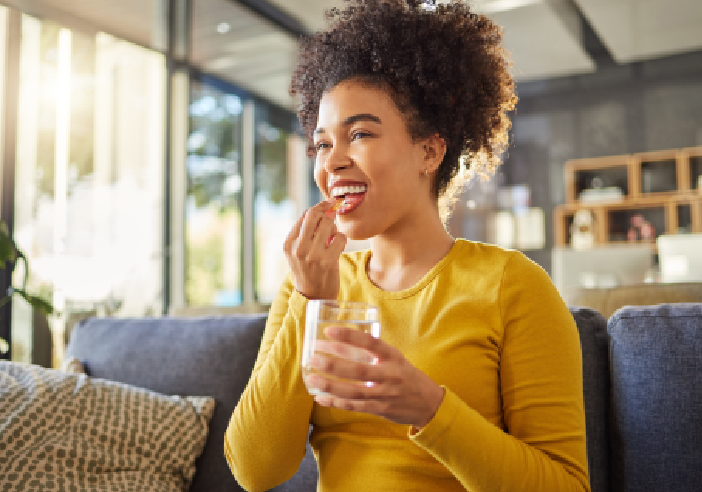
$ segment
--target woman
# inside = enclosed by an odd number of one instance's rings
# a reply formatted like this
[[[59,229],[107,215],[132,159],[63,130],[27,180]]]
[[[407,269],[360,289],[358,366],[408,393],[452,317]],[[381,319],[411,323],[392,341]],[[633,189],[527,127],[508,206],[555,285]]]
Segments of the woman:
[[[332,11],[332,27],[303,41],[290,93],[301,97],[300,119],[315,157],[315,180],[326,200],[306,211],[290,232],[284,247],[291,271],[271,308],[260,352],[250,381],[232,417],[225,439],[226,456],[235,476],[247,490],[265,490],[292,477],[303,457],[310,422],[314,425],[310,440],[320,469],[319,491],[398,490],[485,491],[589,491],[579,339],[574,322],[546,273],[518,252],[450,237],[443,224],[464,175],[491,174],[507,139],[508,113],[517,102],[498,27],[459,2],[437,6],[399,0],[355,0],[344,12]],[[351,330],[330,330],[342,354],[365,348],[378,358],[377,366],[318,356],[313,363],[327,375],[374,383],[361,386],[317,375],[306,382],[330,395],[311,397],[301,377],[300,358],[307,299],[347,299],[380,306],[382,339]],[[371,240],[369,251],[343,254],[346,238]],[[342,208],[333,210],[333,196],[345,196]]]

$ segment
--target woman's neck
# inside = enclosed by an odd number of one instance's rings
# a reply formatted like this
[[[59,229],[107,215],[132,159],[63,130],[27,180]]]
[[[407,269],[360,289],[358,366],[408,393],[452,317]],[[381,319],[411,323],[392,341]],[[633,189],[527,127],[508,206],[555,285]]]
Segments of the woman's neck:
[[[448,254],[454,243],[453,237],[446,231],[436,214],[436,220],[429,219],[422,224],[416,223],[395,231],[376,236],[370,239],[371,258],[367,267],[367,273],[370,280],[383,290],[392,291],[404,290],[413,286],[443,258]]]

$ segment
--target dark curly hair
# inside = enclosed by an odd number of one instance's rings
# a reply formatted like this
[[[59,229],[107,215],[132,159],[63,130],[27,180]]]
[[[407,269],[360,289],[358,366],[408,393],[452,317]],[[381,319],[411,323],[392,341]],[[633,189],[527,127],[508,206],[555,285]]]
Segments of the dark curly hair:
[[[501,28],[484,16],[472,13],[470,7],[458,1],[436,5],[432,2],[412,0],[343,0],[349,4],[342,10],[335,8],[325,13],[331,24],[328,29],[303,38],[300,45],[298,62],[291,81],[290,95],[300,97],[299,120],[308,140],[310,156],[314,155],[312,136],[317,122],[320,100],[325,93],[344,80],[353,79],[365,84],[373,84],[388,93],[404,116],[408,131],[415,141],[436,134],[445,140],[448,149],[433,181],[433,194],[439,201],[443,221],[449,217],[451,207],[467,178],[476,174],[486,178],[493,174],[499,163],[499,155],[506,149],[510,124],[507,114],[516,104],[515,84],[509,70],[511,64],[503,47]]]

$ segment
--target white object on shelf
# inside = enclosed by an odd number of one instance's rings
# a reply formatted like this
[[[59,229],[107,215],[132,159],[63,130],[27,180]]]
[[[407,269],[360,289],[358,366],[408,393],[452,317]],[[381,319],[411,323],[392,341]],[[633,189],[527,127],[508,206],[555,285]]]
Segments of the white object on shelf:
[[[662,235],[657,238],[657,245],[661,270],[661,279],[663,283],[684,282],[702,282],[702,254],[699,253],[702,249],[702,234],[681,234],[679,235]]]
[[[501,247],[509,249],[515,248],[521,250],[536,250],[544,248],[545,244],[545,218],[543,209],[536,207],[518,209],[513,212],[509,211],[500,211],[495,213],[492,219],[492,225],[491,229],[493,236],[490,241]]]
[[[579,201],[585,203],[602,202],[623,201],[623,193],[620,187],[607,187],[605,188],[587,189],[582,191],[579,195]]]
[[[594,245],[594,216],[590,210],[579,210],[574,215],[574,219],[571,228],[571,245],[574,250],[582,250],[591,249]]]
[[[520,250],[536,250],[544,248],[545,244],[545,219],[543,210],[539,207],[531,207],[515,213],[516,239],[516,247]]]
[[[507,249],[514,248],[515,242],[515,222],[514,215],[510,212],[506,211],[496,212],[494,218],[494,232],[495,236],[494,241],[496,245]]]

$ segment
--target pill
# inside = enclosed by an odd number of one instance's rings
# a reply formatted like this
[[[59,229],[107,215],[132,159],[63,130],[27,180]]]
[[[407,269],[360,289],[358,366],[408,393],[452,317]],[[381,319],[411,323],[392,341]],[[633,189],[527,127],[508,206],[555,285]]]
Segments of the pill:
[[[333,211],[335,211],[341,208],[345,202],[344,197],[337,197],[334,205],[332,208]]]

